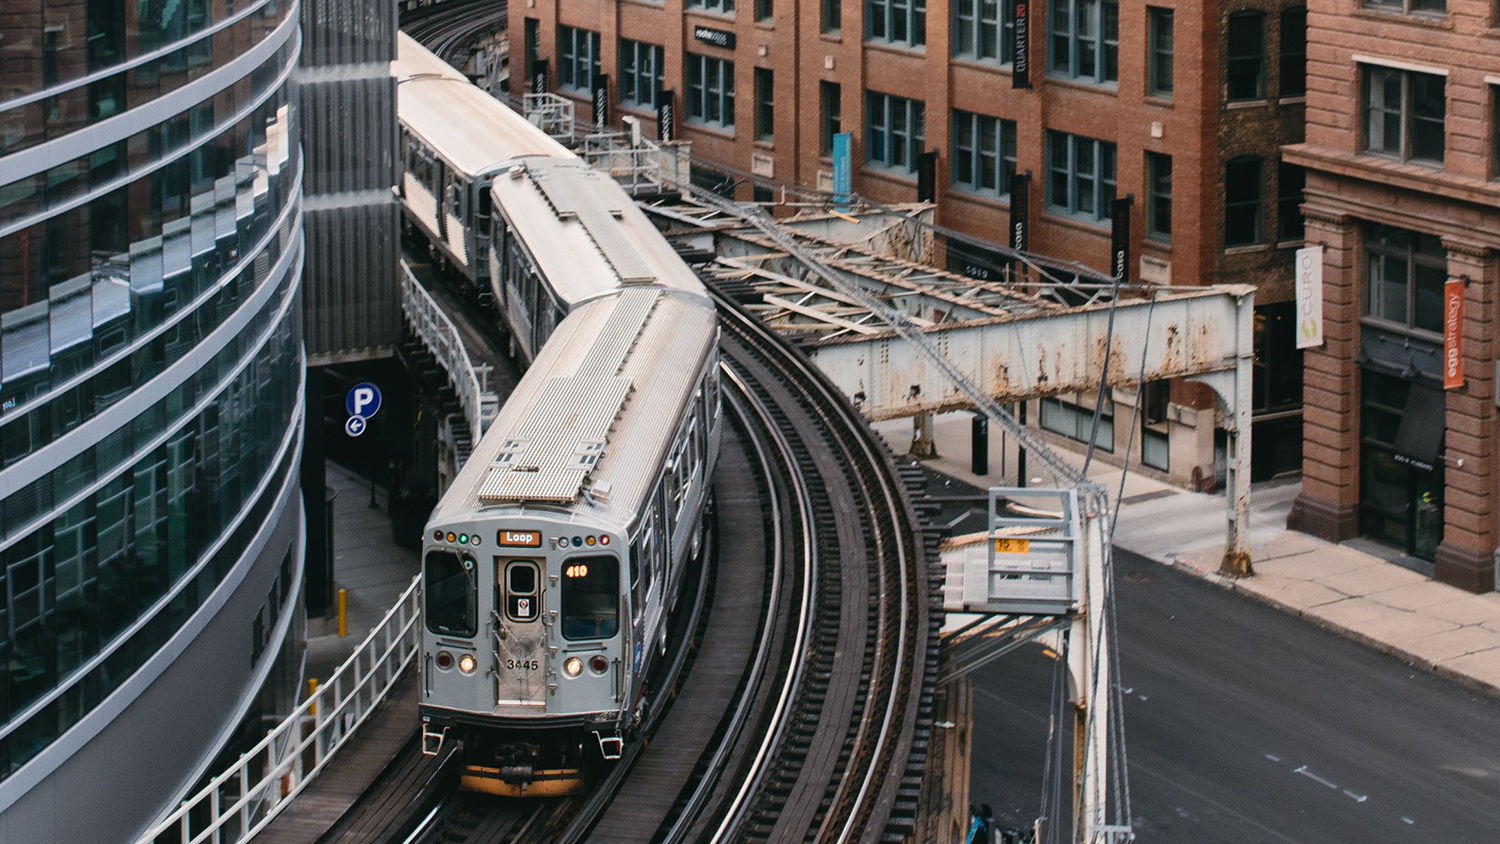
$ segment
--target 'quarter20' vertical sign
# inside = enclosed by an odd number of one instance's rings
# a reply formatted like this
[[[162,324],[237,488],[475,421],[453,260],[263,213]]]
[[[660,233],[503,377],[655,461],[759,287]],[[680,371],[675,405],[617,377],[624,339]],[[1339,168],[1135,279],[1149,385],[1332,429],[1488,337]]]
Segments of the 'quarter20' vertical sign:
[[[1444,332],[1443,367],[1444,389],[1454,389],[1464,386],[1464,371],[1462,341],[1465,281],[1461,279],[1448,279],[1444,287]]]
[[[1014,27],[1014,57],[1012,67],[1012,87],[1016,89],[1031,89],[1029,58],[1029,8],[1031,0],[1009,0],[1012,4]]]

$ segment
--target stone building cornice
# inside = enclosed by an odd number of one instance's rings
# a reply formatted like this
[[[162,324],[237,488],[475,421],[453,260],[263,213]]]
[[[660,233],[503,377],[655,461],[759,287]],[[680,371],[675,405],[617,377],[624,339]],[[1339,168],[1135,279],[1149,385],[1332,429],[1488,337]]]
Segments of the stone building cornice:
[[[1303,143],[1282,147],[1283,161],[1342,178],[1375,184],[1386,189],[1400,189],[1443,198],[1447,200],[1500,208],[1500,181],[1480,180],[1442,170],[1388,160],[1373,155],[1359,154]]]

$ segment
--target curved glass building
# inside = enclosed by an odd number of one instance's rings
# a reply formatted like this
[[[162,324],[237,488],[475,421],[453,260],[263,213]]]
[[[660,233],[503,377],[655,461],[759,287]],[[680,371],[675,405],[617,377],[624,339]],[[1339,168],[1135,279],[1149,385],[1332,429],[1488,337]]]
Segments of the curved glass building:
[[[294,72],[300,49],[296,0],[33,0],[0,4],[0,738],[0,840],[19,842],[126,842],[145,829],[204,773],[236,735],[283,711],[294,693],[300,656],[303,535],[298,468],[303,432],[301,166]]]

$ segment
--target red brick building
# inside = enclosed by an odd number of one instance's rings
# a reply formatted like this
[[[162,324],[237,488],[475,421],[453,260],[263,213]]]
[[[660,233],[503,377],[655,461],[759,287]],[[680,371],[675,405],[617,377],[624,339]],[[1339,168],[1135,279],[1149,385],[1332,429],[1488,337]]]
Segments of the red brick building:
[[[1500,239],[1500,122],[1500,34],[1493,0],[1312,0],[1309,4],[1309,67],[1306,142],[1285,149],[1285,159],[1306,168],[1306,242],[1323,246],[1324,344],[1306,354],[1304,480],[1289,525],[1338,542],[1364,534],[1431,565],[1436,579],[1478,592],[1493,589],[1500,478],[1496,465],[1495,336]],[[1444,380],[1445,341],[1461,371]],[[1463,308],[1445,333],[1450,293]]]
[[[1030,0],[1029,89],[1015,85],[1014,0],[510,0],[511,37],[517,68],[531,78],[539,60],[546,61],[547,89],[588,102],[596,74],[607,74],[611,119],[633,114],[654,131],[657,87],[675,91],[678,137],[692,141],[694,154],[768,180],[831,188],[833,135],[852,133],[853,190],[883,202],[916,200],[920,152],[935,150],[937,222],[965,233],[1003,243],[1010,213],[1012,173],[1031,171],[1030,208],[1032,250],[1104,268],[1110,245],[1110,199],[1132,193],[1133,277],[1170,284],[1251,283],[1258,285],[1257,478],[1300,468],[1300,359],[1291,346],[1292,250],[1301,244],[1301,170],[1281,162],[1280,146],[1301,141],[1305,79],[1305,11],[1300,0],[1159,0],[1150,4],[1083,0]],[[1214,398],[1192,384],[1115,391],[1102,447],[1123,459],[1131,413],[1144,415],[1131,463],[1182,482],[1209,481],[1223,469]],[[1033,402],[1030,418],[1061,439],[1076,438],[1095,403],[1089,396],[1057,396]],[[945,255],[949,269],[975,275],[993,271],[996,255],[954,248]],[[740,198],[772,198],[745,183]]]

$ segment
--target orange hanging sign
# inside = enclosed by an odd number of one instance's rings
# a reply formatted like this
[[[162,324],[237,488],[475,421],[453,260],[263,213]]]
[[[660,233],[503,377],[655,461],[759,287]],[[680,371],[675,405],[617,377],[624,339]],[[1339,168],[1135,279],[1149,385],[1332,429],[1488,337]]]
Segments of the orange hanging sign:
[[[1461,279],[1448,279],[1444,287],[1444,305],[1443,318],[1444,322],[1443,371],[1444,389],[1449,390],[1462,387],[1464,383],[1464,371],[1462,339],[1465,282]]]

